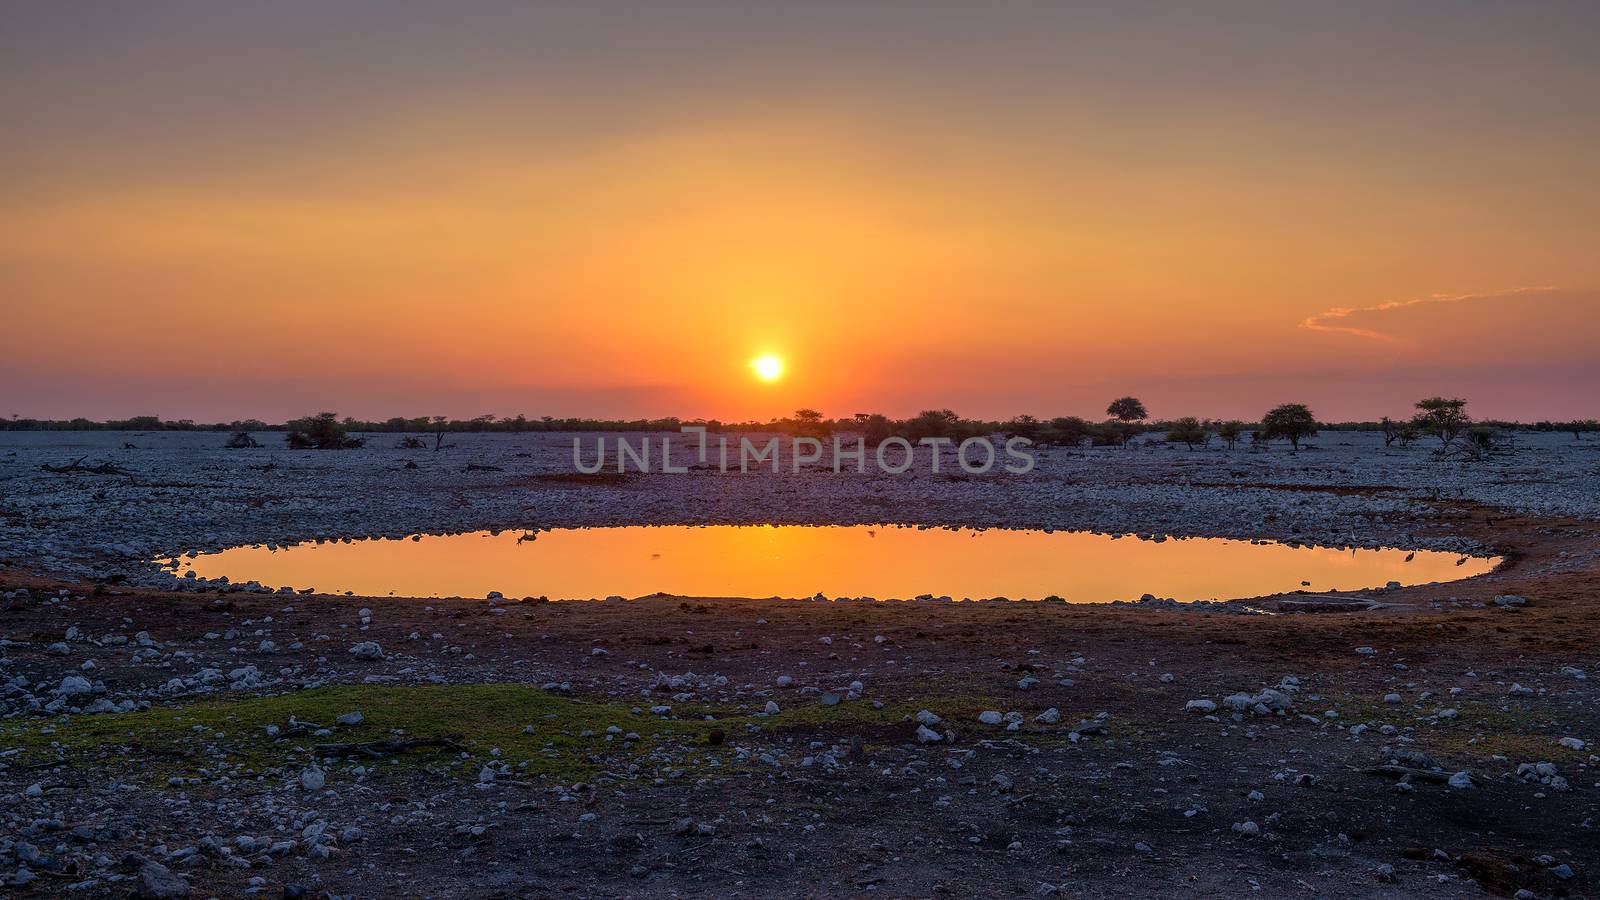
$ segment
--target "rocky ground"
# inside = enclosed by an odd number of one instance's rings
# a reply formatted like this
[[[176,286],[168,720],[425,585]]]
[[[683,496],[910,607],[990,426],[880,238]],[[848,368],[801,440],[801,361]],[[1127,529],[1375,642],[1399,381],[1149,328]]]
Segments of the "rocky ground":
[[[16,895],[275,896],[1000,896],[1005,895],[1594,896],[1598,885],[1600,624],[1587,609],[1600,595],[1600,444],[1538,436],[1486,461],[1438,460],[1419,447],[1385,452],[1374,436],[1326,434],[1310,452],[1057,451],[1030,477],[667,474],[573,480],[564,437],[465,437],[450,451],[220,451],[217,435],[0,435],[0,880]],[[1480,579],[1376,593],[1377,610],[1309,613],[1286,597],[1253,602],[1254,616],[1039,603],[890,604],[661,598],[565,604],[281,595],[181,585],[147,563],[154,555],[256,541],[572,524],[771,521],[1040,525],[1495,551],[1508,562]],[[80,457],[112,461],[129,476],[40,471]]]

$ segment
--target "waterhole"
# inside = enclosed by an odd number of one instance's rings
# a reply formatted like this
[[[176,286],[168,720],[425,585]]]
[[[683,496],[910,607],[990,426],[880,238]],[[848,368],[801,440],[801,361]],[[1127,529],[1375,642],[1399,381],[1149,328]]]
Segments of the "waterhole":
[[[882,600],[919,597],[1042,599],[1055,596],[1074,603],[1132,600],[1147,594],[1182,601],[1246,598],[1295,591],[1345,591],[1456,580],[1489,572],[1500,560],[1436,551],[1393,549],[1347,549],[1219,538],[1144,538],[1085,532],[868,526],[717,525],[713,526],[633,526],[471,533],[304,543],[283,547],[244,546],[167,561],[179,574],[280,588],[367,596],[484,597],[495,591],[509,598],[585,599],[660,593],[692,597],[871,597]]]

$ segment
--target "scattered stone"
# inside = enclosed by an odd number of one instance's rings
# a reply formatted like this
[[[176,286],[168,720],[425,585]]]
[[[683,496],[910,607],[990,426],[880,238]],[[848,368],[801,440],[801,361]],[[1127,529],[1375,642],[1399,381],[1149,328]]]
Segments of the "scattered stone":
[[[380,660],[384,658],[384,653],[380,645],[374,641],[365,641],[356,644],[349,648],[349,654],[356,659],[369,660]]]
[[[139,896],[153,900],[167,900],[167,898],[182,898],[190,895],[190,885],[180,876],[173,872],[165,866],[153,861],[145,861],[139,868],[136,881],[136,889]]]

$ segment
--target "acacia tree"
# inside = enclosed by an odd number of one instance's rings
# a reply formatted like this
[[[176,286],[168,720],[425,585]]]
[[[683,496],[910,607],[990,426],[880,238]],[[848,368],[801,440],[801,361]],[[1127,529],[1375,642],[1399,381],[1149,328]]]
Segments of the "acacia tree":
[[[1283,404],[1270,411],[1263,417],[1261,432],[1263,440],[1282,438],[1289,440],[1294,450],[1298,451],[1302,439],[1318,434],[1317,423],[1312,413],[1305,404]]]
[[[1107,408],[1107,412],[1113,419],[1105,424],[1107,433],[1120,444],[1125,447],[1129,441],[1139,430],[1138,424],[1148,417],[1148,412],[1140,400],[1130,395],[1112,401]]]
[[[1216,429],[1218,436],[1226,442],[1227,448],[1231,451],[1234,447],[1243,430],[1244,423],[1237,420],[1228,420],[1217,424]]]
[[[1176,419],[1170,423],[1167,438],[1168,442],[1182,442],[1186,444],[1191,453],[1197,444],[1203,445],[1209,442],[1210,434],[1208,427],[1193,416]]]
[[[1456,439],[1473,422],[1465,411],[1466,403],[1464,399],[1448,399],[1441,397],[1432,397],[1417,402],[1415,406],[1419,411],[1414,420],[1419,430],[1438,437],[1441,442],[1440,453],[1447,452]]]
[[[821,440],[831,436],[831,429],[824,420],[821,412],[808,408],[797,409],[794,415],[794,435],[804,437],[809,437]]]
[[[1107,414],[1124,423],[1131,423],[1141,421],[1148,418],[1148,412],[1140,400],[1130,395],[1111,401],[1107,408]]]

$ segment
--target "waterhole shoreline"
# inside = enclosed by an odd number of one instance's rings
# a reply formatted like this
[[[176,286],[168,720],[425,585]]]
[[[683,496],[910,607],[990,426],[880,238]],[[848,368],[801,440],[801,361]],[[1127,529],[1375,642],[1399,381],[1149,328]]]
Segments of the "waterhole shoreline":
[[[1051,600],[1077,603],[1220,603],[1293,593],[1333,595],[1451,582],[1490,573],[1503,561],[1498,557],[1408,548],[1318,545],[1311,542],[1079,530],[959,527],[878,522],[869,525],[659,524],[573,528],[515,529],[311,540],[290,544],[260,543],[157,560],[157,564],[196,589],[383,597],[587,600],[653,597],[959,601],[964,600]]]

